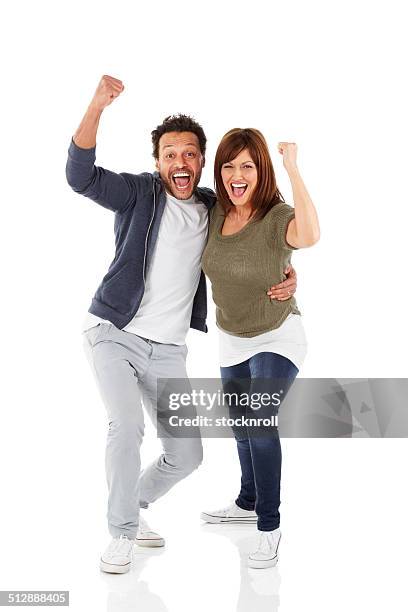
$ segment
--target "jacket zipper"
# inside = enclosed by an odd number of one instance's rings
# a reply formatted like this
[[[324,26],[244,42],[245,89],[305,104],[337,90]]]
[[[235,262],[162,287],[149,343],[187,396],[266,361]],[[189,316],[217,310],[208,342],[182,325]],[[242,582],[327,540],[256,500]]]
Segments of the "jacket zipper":
[[[147,243],[150,231],[151,226],[154,218],[156,205],[156,194],[155,185],[155,181],[153,178],[153,212],[148,228],[146,235],[145,244],[144,258],[143,267],[143,280],[145,285],[145,271],[146,265],[147,247]]]

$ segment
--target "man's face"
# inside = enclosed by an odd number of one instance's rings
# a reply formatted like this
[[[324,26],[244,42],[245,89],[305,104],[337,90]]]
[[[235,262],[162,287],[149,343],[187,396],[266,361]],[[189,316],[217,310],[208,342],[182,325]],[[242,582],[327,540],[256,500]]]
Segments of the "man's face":
[[[159,158],[156,162],[156,167],[165,185],[166,190],[177,199],[184,200],[191,197],[200,180],[202,169],[204,165],[204,159],[200,151],[199,142],[197,137],[194,133],[188,132],[170,132],[162,135],[159,142]]]

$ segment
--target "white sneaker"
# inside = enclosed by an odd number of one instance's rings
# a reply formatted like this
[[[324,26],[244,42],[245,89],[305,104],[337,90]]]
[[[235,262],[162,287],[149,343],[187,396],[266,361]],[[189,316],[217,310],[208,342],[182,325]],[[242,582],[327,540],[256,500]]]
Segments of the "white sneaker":
[[[269,532],[263,531],[260,532],[260,537],[257,550],[249,554],[248,561],[249,568],[266,568],[275,566],[278,560],[278,548],[281,537],[281,533],[279,528]]]
[[[161,547],[165,545],[165,540],[157,533],[151,530],[151,529],[145,520],[139,515],[139,523],[137,535],[135,541],[138,546],[149,547]]]
[[[133,555],[133,550],[134,540],[130,540],[127,536],[122,534],[120,537],[112,538],[111,542],[101,557],[100,565],[100,569],[105,572],[112,573],[126,573],[130,568]]]
[[[242,509],[233,502],[230,506],[221,509],[209,512],[202,512],[200,516],[203,521],[210,523],[256,523],[257,519],[257,516],[255,512]]]

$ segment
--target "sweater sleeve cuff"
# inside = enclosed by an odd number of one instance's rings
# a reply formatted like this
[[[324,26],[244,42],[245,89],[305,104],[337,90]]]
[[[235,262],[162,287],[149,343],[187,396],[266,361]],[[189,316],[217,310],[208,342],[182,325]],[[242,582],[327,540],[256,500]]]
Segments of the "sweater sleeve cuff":
[[[71,137],[71,142],[68,151],[69,156],[73,159],[78,162],[94,162],[96,158],[95,152],[96,148],[95,146],[90,148],[82,148],[77,145]]]

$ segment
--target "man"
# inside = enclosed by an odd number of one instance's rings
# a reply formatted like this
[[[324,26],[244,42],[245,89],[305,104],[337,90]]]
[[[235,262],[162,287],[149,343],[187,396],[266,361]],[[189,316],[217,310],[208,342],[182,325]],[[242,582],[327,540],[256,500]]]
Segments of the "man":
[[[73,189],[115,213],[116,254],[94,297],[84,324],[84,345],[108,414],[109,424],[106,452],[106,473],[109,492],[107,518],[112,541],[102,556],[100,566],[103,571],[121,573],[129,571],[134,543],[143,546],[164,546],[164,540],[139,517],[139,508],[145,508],[200,465],[202,458],[201,439],[162,438],[163,454],[140,473],[140,448],[144,429],[143,404],[154,424],[156,412],[156,383],[158,378],[186,378],[186,335],[190,327],[206,332],[206,285],[200,262],[207,236],[208,212],[215,202],[215,194],[210,190],[198,186],[205,161],[206,138],[203,129],[191,118],[183,115],[168,117],[152,134],[156,172],[139,174],[115,173],[95,165],[96,136],[102,111],[125,89],[120,80],[104,74],[70,146],[66,170],[67,181]],[[272,299],[286,299],[296,289],[296,274],[291,268],[289,278],[271,291]]]

